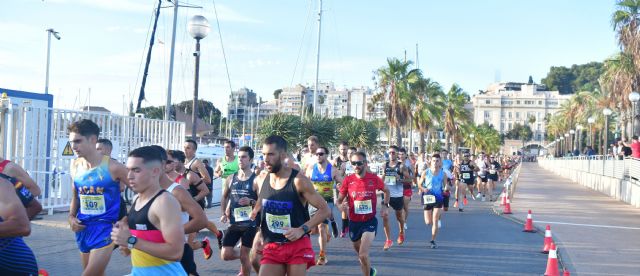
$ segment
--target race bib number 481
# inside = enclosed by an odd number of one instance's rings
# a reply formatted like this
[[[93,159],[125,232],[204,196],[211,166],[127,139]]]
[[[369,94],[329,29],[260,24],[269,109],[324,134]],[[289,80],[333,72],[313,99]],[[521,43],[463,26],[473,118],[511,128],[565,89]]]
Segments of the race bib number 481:
[[[244,206],[246,207],[242,207],[234,208],[234,218],[236,222],[246,221],[250,220],[250,214],[252,210],[251,206]]]
[[[81,213],[89,215],[97,215],[104,214],[106,210],[105,209],[105,204],[104,195],[79,195]]]
[[[354,210],[355,214],[363,215],[366,214],[371,214],[373,210],[372,207],[372,203],[370,199],[369,200],[359,201],[354,201]]]
[[[284,234],[291,226],[291,222],[290,215],[274,215],[267,213],[266,214],[266,220],[268,228],[271,232],[275,233]]]

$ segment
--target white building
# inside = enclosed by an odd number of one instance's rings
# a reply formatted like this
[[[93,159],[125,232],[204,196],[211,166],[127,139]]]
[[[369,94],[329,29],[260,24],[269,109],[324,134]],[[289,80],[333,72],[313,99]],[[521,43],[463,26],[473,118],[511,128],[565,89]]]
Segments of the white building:
[[[475,95],[472,99],[473,107],[473,116],[476,126],[486,122],[494,126],[500,133],[504,134],[513,128],[515,124],[525,125],[529,125],[533,132],[533,140],[543,140],[546,132],[546,125],[544,119],[547,114],[553,114],[557,112],[561,104],[569,99],[571,95],[560,95],[558,91],[549,91],[533,83],[497,83],[491,84],[485,92],[480,94]],[[529,123],[529,118],[536,118],[533,123]]]
[[[250,116],[249,111],[253,107],[257,106],[257,96],[255,92],[247,88],[243,88],[232,92],[229,99],[228,106],[228,115],[231,120],[236,120],[240,122],[240,125],[243,125],[247,123]]]

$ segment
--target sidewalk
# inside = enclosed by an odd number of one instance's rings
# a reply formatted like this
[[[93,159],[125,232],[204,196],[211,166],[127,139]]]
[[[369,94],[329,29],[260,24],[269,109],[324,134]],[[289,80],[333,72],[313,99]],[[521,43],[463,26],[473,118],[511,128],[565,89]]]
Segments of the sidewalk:
[[[520,220],[526,219],[527,210],[532,210],[534,226],[543,230],[547,224],[551,225],[552,234],[555,242],[559,247],[565,265],[573,275],[640,275],[640,210],[631,206],[579,185],[545,170],[534,163],[524,162],[512,204],[513,218]],[[542,249],[543,239],[539,238],[539,245]]]

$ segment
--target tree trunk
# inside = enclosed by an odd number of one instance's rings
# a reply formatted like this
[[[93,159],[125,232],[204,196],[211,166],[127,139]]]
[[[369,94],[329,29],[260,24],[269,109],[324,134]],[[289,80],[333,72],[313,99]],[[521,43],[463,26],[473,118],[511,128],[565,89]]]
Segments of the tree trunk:
[[[401,126],[397,126],[396,129],[396,134],[395,132],[396,138],[396,146],[401,147],[402,147],[402,135]]]
[[[445,132],[445,149],[449,150],[448,149],[450,144],[449,138],[450,138],[448,133]]]
[[[425,152],[426,148],[425,137],[425,131],[420,131],[420,133],[419,149],[420,153],[421,153]]]

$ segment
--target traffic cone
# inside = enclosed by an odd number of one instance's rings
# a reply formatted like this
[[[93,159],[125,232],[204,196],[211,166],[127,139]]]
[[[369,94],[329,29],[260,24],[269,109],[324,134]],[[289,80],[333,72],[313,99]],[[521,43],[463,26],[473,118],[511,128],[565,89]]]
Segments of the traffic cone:
[[[507,195],[506,202],[506,203],[504,207],[503,214],[512,214],[510,204],[510,200]]]
[[[542,252],[546,254],[549,253],[550,247],[550,246],[553,242],[550,226],[551,225],[547,225],[546,227],[544,241],[544,246]]]
[[[504,188],[501,194],[501,201],[500,206],[502,206],[506,205],[506,201],[507,197]]]
[[[527,218],[526,221],[523,232],[535,233],[537,231],[534,229],[533,228],[532,214],[531,210],[528,210]]]
[[[563,273],[563,276],[570,276],[570,272],[569,271],[565,269]]]
[[[556,247],[554,243],[551,243],[550,248],[549,254],[546,271],[544,274],[546,276],[560,276],[559,272],[557,256]]]

